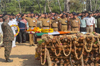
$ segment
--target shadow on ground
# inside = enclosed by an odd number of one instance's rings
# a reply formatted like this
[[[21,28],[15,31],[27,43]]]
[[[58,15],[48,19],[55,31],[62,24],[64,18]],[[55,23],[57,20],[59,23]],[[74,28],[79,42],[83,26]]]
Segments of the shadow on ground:
[[[40,63],[40,61],[39,60],[35,60],[35,59],[34,55],[11,55],[11,58],[15,58],[24,59],[23,61],[18,61],[24,64],[21,65],[23,66],[41,66]]]
[[[40,60],[35,60],[34,55],[11,55],[10,58],[13,58],[13,62],[16,63],[16,61],[18,61],[22,63],[21,66],[42,66],[40,64]],[[0,58],[0,62],[5,62],[5,59]],[[22,60],[16,60],[15,62],[14,58],[18,58]]]
[[[35,60],[35,59],[34,55],[11,55],[11,58],[15,58],[24,59],[23,61],[18,61],[23,63],[22,66],[40,66],[40,64],[39,60]]]

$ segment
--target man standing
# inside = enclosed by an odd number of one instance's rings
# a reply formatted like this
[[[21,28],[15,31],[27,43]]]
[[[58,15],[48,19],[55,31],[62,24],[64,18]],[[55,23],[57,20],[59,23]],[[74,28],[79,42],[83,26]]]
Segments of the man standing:
[[[61,31],[67,31],[68,22],[66,16],[65,12],[62,16],[63,18],[58,19],[59,21],[60,23],[61,21]]]
[[[74,18],[70,19],[71,25],[71,30],[74,31],[80,31],[80,19],[78,18],[76,12],[75,14],[74,12],[73,17]]]
[[[87,32],[90,33],[94,31],[95,31],[95,19],[96,18],[92,17],[92,13],[89,13],[89,17],[85,18],[87,27]]]
[[[80,21],[81,22],[80,27],[80,32],[86,32],[86,20],[84,19],[85,15],[82,15]]]
[[[50,17],[49,19],[47,14],[44,15],[46,16],[42,19],[40,19],[42,22],[42,27],[43,29],[47,29],[51,28],[51,22]]]
[[[8,24],[11,26],[12,25],[17,25],[15,22],[15,20],[13,20],[13,15],[11,15],[10,18],[10,20]],[[12,47],[16,47],[16,43],[15,45],[16,41],[16,37],[15,35],[13,42],[12,43]],[[16,28],[15,27],[11,27],[14,34],[16,34]]]
[[[58,22],[57,17],[58,16],[54,15],[54,18],[51,22],[51,27],[52,27],[54,31],[58,31]]]
[[[5,49],[5,54],[6,62],[12,62],[14,60],[10,60],[9,57],[11,52],[12,46],[12,41],[14,40],[14,36],[13,32],[11,28],[8,24],[9,20],[9,17],[8,16],[4,16],[3,19],[4,23],[2,25],[3,37],[3,41]]]
[[[29,17],[25,17],[27,16],[25,15],[24,15],[26,20],[28,21],[29,29],[34,29],[34,27],[37,27],[37,19],[31,15],[30,14],[27,15]],[[29,34],[29,38],[30,44],[31,46],[35,46],[34,43],[34,34]]]
[[[26,24],[27,26],[27,21],[25,19],[24,15],[21,15],[21,19],[22,18],[18,24],[20,29],[19,37],[20,39],[20,43],[25,43],[26,41],[26,26],[27,28]],[[22,38],[23,36],[23,40]]]

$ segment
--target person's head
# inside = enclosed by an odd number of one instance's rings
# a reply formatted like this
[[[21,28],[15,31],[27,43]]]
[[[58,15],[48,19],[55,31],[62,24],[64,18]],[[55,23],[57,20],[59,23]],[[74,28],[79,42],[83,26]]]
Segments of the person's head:
[[[87,11],[85,14],[86,18],[89,14]]]
[[[8,22],[9,22],[9,18],[6,14],[3,18],[4,23],[5,21]]]
[[[3,22],[2,15],[0,18],[0,22]]]
[[[82,20],[85,16],[86,15],[81,15]]]
[[[21,17],[23,19],[25,19],[24,14],[22,14]]]
[[[81,16],[83,14],[79,13],[78,12],[78,16]]]
[[[54,19],[57,19],[57,15],[54,15]]]
[[[28,12],[27,16],[30,17],[31,16]]]
[[[89,13],[89,17],[92,17],[92,13]]]
[[[13,15],[13,19],[17,18],[15,17],[17,16]]]
[[[31,13],[31,17],[34,17],[34,13]]]
[[[13,19],[13,15],[10,15],[9,19],[10,18],[11,21]]]
[[[48,18],[48,16],[49,15],[45,14],[45,18]]]
[[[75,18],[77,18],[77,14],[75,12],[73,15],[73,18],[77,19]]]
[[[64,12],[63,17],[64,18],[66,18],[66,14]]]

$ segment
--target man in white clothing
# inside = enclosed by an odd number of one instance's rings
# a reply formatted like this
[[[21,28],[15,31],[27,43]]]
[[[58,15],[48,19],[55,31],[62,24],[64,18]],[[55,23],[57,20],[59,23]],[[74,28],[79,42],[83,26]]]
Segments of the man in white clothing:
[[[91,32],[95,31],[95,18],[91,16],[93,15],[90,13],[89,12],[89,17],[87,17],[85,18],[87,27],[86,30],[87,28],[87,33],[91,33]]]
[[[17,25],[16,20],[14,20],[12,14],[10,17],[10,20],[8,24],[11,26],[12,25]],[[15,45],[16,41],[16,37],[15,35],[13,42],[12,43],[12,47],[16,47],[16,43]],[[16,27],[11,27],[13,31],[14,34],[16,34],[16,29],[17,31]]]

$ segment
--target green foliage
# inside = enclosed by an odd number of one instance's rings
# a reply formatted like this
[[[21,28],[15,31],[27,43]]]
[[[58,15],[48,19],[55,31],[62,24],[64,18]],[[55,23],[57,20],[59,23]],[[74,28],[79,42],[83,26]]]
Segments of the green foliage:
[[[19,0],[20,1],[21,9],[23,13],[30,13],[28,12],[40,13],[40,10],[38,5],[37,0]],[[18,0],[12,0],[10,1],[12,2],[8,2],[8,0],[2,0],[1,3],[3,8],[0,12],[7,11],[5,12],[12,13],[12,11],[15,15],[16,14],[20,12]],[[83,10],[83,6],[82,2],[79,1],[81,0],[71,0],[70,3],[70,12],[74,12],[73,11],[77,12],[81,12]],[[60,13],[59,4],[58,6],[58,1],[56,0],[48,0],[50,1],[50,5],[52,12],[56,12]],[[45,0],[38,0],[40,4],[42,14],[44,12],[44,8]],[[59,0],[61,5],[62,11],[64,11],[64,0]],[[48,3],[46,3],[46,11],[49,12],[48,5]],[[98,1],[97,4],[97,8],[99,8],[100,1]],[[95,0],[92,0],[92,4],[94,4],[95,4]],[[93,11],[95,7],[94,5],[93,5]]]
[[[41,40],[39,41],[38,42],[39,46],[40,45],[44,42],[45,42],[45,40]]]

